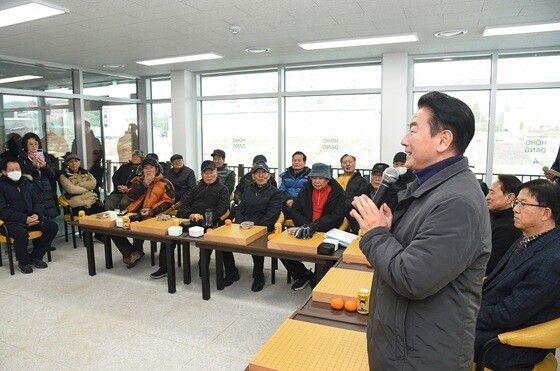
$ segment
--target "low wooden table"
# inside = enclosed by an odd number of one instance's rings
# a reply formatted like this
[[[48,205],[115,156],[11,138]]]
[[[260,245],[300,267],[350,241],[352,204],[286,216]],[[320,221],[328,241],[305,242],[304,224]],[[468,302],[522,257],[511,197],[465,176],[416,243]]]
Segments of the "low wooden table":
[[[165,244],[169,247],[168,252],[166,257],[167,261],[168,277],[168,293],[176,293],[175,255],[173,247],[176,243],[180,243],[183,250],[183,272],[185,284],[190,284],[191,280],[190,261],[190,243],[201,241],[203,238],[194,238],[184,234],[180,236],[157,235],[152,233],[144,233],[116,227],[112,228],[108,228],[90,225],[81,225],[77,222],[70,222],[79,227],[84,233],[84,241],[87,251],[88,272],[90,276],[96,275],[95,256],[93,237],[94,232],[105,236],[104,250],[105,254],[105,264],[107,269],[113,268],[112,252],[110,236],[120,236],[130,238],[144,239],[153,242],[159,242]]]
[[[211,242],[203,240],[196,242],[196,246],[203,250],[216,250],[216,285],[218,290],[222,290],[224,286],[223,282],[224,278],[223,265],[223,252],[242,253],[282,259],[311,262],[316,264],[316,274],[318,282],[322,278],[326,271],[336,263],[341,257],[343,249],[338,249],[334,255],[320,255],[316,253],[304,252],[286,251],[275,249],[271,249],[267,247],[267,234],[245,246],[236,245],[225,242]],[[209,277],[202,272],[203,288],[208,286],[208,291],[202,295],[210,297],[209,282]],[[201,251],[201,269],[207,270],[208,264],[204,251]]]
[[[355,312],[349,312],[345,310],[335,310],[330,307],[330,303],[317,302],[312,300],[311,294],[302,305],[294,312],[290,318],[308,322],[321,324],[353,330],[361,331],[365,332],[367,327],[368,315],[362,315]],[[353,264],[349,264],[339,261],[334,267],[360,271],[373,272],[373,269],[369,268],[364,265]]]

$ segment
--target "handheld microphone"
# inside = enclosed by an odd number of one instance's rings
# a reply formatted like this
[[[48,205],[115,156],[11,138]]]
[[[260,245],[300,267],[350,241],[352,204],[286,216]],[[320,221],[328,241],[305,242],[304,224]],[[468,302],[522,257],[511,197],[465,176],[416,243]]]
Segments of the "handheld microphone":
[[[374,196],[373,201],[375,205],[379,208],[384,202],[389,190],[391,185],[399,178],[399,171],[392,167],[388,167],[383,173],[382,181],[377,191]]]
[[[560,177],[560,172],[556,171],[557,170],[550,169],[546,166],[545,165],[542,169],[543,171],[551,174],[557,177]]]

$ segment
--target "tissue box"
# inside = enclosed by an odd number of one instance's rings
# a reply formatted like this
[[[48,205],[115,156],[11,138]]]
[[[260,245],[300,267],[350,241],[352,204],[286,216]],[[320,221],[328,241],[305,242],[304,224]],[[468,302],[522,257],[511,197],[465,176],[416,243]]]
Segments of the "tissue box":
[[[172,226],[168,228],[168,235],[171,236],[180,236],[183,232],[183,228],[180,226]]]
[[[190,227],[188,231],[189,231],[189,236],[192,237],[202,237],[204,234],[204,228],[203,228],[199,226],[193,226],[195,227]]]

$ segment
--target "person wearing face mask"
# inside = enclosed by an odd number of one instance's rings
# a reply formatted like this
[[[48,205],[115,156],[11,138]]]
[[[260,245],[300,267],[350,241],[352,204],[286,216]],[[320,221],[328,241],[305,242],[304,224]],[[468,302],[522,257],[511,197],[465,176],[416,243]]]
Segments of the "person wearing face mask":
[[[399,173],[399,177],[395,183],[393,184],[395,188],[398,188],[398,190],[402,190],[406,189],[408,184],[414,181],[416,177],[411,169],[407,169],[405,166],[405,161],[406,163],[407,156],[405,152],[398,152],[393,159],[393,166]]]
[[[58,231],[58,225],[46,217],[44,213],[44,207],[34,189],[33,185],[28,176],[22,177],[21,166],[16,158],[8,158],[1,163],[2,174],[0,178],[0,217],[4,222],[14,242],[14,248],[19,267],[23,274],[33,273],[33,267],[40,269],[47,268],[47,264],[42,259],[48,250]],[[33,250],[28,254],[28,231],[42,231],[42,236],[37,239],[33,240]]]

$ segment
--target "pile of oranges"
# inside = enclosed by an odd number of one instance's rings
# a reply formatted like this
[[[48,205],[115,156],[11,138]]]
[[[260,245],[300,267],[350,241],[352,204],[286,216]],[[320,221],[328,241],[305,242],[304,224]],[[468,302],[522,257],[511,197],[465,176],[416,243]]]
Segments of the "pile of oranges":
[[[342,298],[338,297],[337,298],[333,298],[330,303],[331,307],[332,308],[336,310],[342,310],[343,308],[347,311],[351,312],[355,312],[357,309],[357,300],[355,299],[351,299],[344,301]]]

